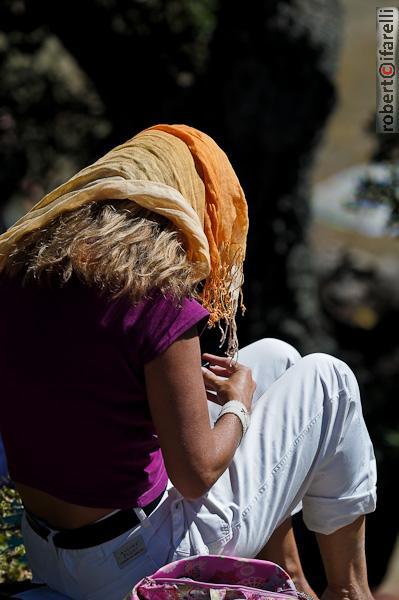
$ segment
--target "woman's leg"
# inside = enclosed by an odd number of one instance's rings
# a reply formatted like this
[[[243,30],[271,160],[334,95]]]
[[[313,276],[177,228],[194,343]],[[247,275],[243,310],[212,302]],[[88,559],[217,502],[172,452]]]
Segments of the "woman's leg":
[[[328,582],[328,587],[321,600],[373,600],[368,584],[365,551],[365,517],[361,516],[352,523],[328,535],[316,534]]]
[[[355,376],[345,363],[327,354],[317,353],[301,358],[274,381],[254,404],[250,428],[239,448],[231,465],[201,502],[185,503],[186,518],[201,531],[202,517],[217,512],[224,524],[223,533],[230,527],[230,539],[220,538],[223,545],[218,551],[231,555],[255,556],[265,545],[273,533],[289,516],[302,498],[304,520],[309,529],[331,538],[331,548],[335,547],[335,533],[342,528],[344,539],[350,537],[346,527],[375,508],[375,461],[372,446],[363,420],[358,386]],[[369,591],[362,583],[364,598],[368,598]],[[330,559],[335,565],[337,558],[333,551]]]
[[[258,400],[267,390],[270,386],[301,358],[299,352],[291,345],[281,340],[274,338],[264,338],[245,347],[239,351],[238,360],[251,367],[254,380],[257,384],[253,399],[253,406]],[[287,519],[281,526],[277,528],[266,545],[257,556],[260,559],[272,561],[283,567],[296,582],[298,588],[309,594],[314,593],[307,581],[301,564],[291,519]],[[221,408],[217,405],[210,403],[210,411],[214,421]],[[293,511],[294,513],[301,509],[301,502]]]
[[[264,338],[242,348],[238,353],[238,361],[246,365],[251,367],[253,377],[256,383],[256,389],[253,398],[254,405],[258,400],[276,380],[280,378],[286,371],[301,359],[300,353],[291,345],[281,340],[274,338]]]
[[[256,381],[257,385],[253,400],[254,405],[273,383],[302,357],[294,347],[283,341],[273,338],[264,338],[240,350],[238,360],[251,367],[254,380]],[[298,589],[312,595],[317,598],[309,584],[304,573],[297,546],[291,518],[290,516],[274,531],[267,543],[260,551],[256,558],[275,562],[285,569],[294,581]],[[292,512],[297,512],[298,508]]]
[[[289,517],[275,530],[266,544],[256,557],[258,559],[270,561],[274,562],[281,566],[291,577],[294,582],[297,589],[309,595],[316,600],[317,596],[309,584],[305,576],[302,566],[295,538],[291,517]]]
[[[239,350],[238,355],[238,361],[250,367],[252,371],[252,376],[256,383],[256,389],[253,398],[253,405],[255,405],[260,397],[265,393],[270,386],[301,358],[300,353],[291,345],[281,340],[274,338],[264,338],[246,346]],[[212,420],[215,421],[220,411],[220,406],[210,401],[208,403],[209,412]]]

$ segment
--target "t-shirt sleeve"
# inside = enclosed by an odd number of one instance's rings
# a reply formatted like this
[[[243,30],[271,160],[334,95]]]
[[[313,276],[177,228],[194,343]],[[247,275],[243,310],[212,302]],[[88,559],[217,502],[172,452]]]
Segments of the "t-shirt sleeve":
[[[129,354],[135,363],[143,365],[162,353],[177,339],[196,324],[200,336],[209,319],[209,313],[199,302],[191,298],[185,298],[179,303],[170,297],[157,292],[150,298],[131,308],[125,318],[125,335],[127,339]]]

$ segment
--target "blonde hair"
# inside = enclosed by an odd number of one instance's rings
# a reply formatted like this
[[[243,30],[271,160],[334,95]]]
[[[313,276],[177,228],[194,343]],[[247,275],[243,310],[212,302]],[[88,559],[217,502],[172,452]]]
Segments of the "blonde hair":
[[[18,243],[7,259],[4,271],[10,276],[21,276],[25,284],[32,281],[63,285],[69,280],[73,273],[84,283],[113,298],[126,295],[135,303],[147,295],[155,288],[170,294],[179,301],[185,296],[198,297],[195,265],[188,260],[182,236],[169,220],[146,209],[129,200],[110,202],[93,202],[61,215],[50,222],[46,228],[26,235]]]

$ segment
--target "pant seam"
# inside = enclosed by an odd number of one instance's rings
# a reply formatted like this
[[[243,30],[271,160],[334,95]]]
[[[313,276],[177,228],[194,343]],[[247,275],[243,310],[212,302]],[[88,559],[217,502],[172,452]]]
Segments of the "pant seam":
[[[241,513],[241,519],[245,519],[248,513],[251,509],[254,503],[258,501],[266,489],[269,481],[286,463],[289,457],[300,442],[306,435],[320,418],[324,412],[322,408],[309,422],[305,428],[300,432],[284,455],[272,469],[271,473],[266,480],[260,487],[250,503]],[[236,527],[240,524],[236,523],[231,526]]]

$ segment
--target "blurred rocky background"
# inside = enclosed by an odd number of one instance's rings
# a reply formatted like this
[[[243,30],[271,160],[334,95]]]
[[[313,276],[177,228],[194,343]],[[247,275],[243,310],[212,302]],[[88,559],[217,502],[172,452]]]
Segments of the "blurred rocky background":
[[[145,127],[162,122],[191,124],[209,133],[228,154],[248,197],[250,220],[244,298],[248,313],[238,320],[241,346],[261,337],[279,337],[295,345],[303,355],[315,351],[332,353],[349,363],[358,377],[367,423],[376,448],[379,470],[379,509],[369,520],[368,552],[371,584],[377,585],[384,573],[398,527],[394,487],[399,449],[397,395],[399,372],[398,210],[397,135],[376,136],[374,128],[375,94],[375,4],[368,0],[347,0],[344,7],[339,0],[273,0],[245,5],[225,0],[82,0],[78,3],[23,0],[3,0],[0,6],[0,228],[9,226],[44,194],[92,160]],[[309,579],[319,590],[323,584],[313,542],[298,519],[296,525]],[[205,350],[217,351],[217,336],[210,330],[204,341]],[[16,578],[3,561],[3,580]]]

